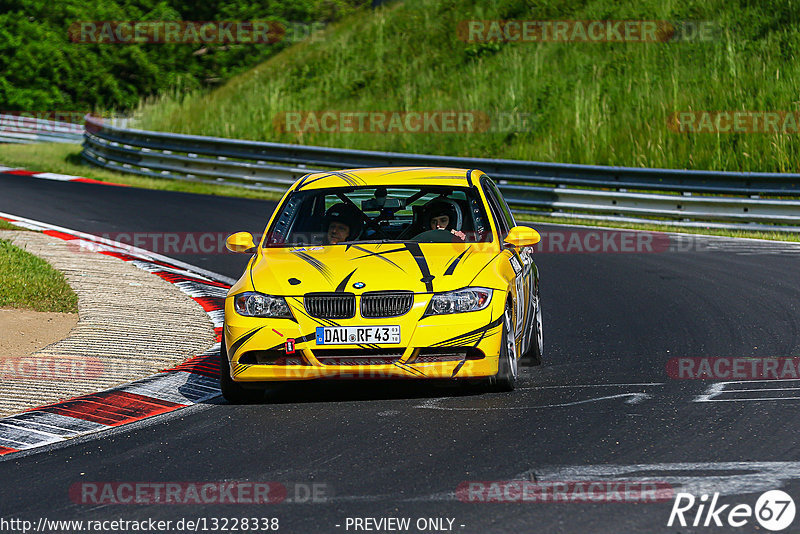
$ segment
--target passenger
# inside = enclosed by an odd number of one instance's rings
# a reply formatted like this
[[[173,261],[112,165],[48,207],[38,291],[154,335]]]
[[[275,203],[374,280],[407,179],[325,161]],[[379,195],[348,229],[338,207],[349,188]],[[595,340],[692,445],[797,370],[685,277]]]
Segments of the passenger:
[[[343,203],[339,203],[328,209],[325,216],[326,240],[326,244],[337,244],[344,241],[349,241],[357,239],[360,233],[361,223],[359,214],[356,208]]]

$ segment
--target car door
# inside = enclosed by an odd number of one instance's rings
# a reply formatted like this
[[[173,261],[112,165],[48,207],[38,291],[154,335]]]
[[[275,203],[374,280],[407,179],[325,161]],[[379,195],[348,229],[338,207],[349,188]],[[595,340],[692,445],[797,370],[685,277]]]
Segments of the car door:
[[[535,281],[535,269],[530,246],[519,250],[515,248],[508,250],[510,254],[509,261],[515,273],[514,294],[515,337],[518,343],[518,353],[523,355],[527,352],[532,341],[532,336],[535,305],[532,298]],[[512,213],[497,186],[488,176],[484,176],[482,180],[483,191],[487,199],[502,242],[516,223]]]

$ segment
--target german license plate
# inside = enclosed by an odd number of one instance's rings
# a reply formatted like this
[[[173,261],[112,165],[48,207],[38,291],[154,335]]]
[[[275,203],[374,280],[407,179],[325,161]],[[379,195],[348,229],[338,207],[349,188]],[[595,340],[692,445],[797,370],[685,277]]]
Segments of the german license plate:
[[[316,341],[317,345],[357,344],[399,344],[401,341],[399,325],[391,326],[366,326],[344,327],[316,327]]]

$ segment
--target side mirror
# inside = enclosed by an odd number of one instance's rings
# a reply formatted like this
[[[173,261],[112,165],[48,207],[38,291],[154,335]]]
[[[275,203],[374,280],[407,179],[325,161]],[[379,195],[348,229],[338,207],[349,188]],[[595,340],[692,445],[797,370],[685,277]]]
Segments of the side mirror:
[[[252,235],[248,232],[239,232],[229,236],[226,240],[226,248],[232,252],[239,253],[251,253],[255,252],[255,246]]]
[[[510,229],[509,233],[503,242],[518,248],[536,245],[541,239],[540,234],[535,229],[525,226],[516,226]]]

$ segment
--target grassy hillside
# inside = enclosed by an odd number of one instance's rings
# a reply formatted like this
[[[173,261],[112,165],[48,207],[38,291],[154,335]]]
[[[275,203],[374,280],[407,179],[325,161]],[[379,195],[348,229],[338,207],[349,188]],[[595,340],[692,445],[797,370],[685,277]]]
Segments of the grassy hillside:
[[[794,2],[735,0],[644,1],[586,0],[501,1],[459,0],[399,0],[375,11],[359,12],[329,29],[322,41],[293,46],[215,90],[161,98],[140,108],[144,128],[187,133],[342,147],[565,162],[676,168],[800,172],[800,143],[796,134],[677,134],[666,126],[675,111],[707,110],[799,111],[800,61],[799,4]],[[716,29],[712,40],[703,42],[607,43],[470,43],[457,39],[458,23],[468,19],[710,21]],[[272,122],[280,112],[309,110],[395,111],[470,110],[492,114],[510,112],[529,114],[527,131],[480,133],[294,133],[277,130]]]

